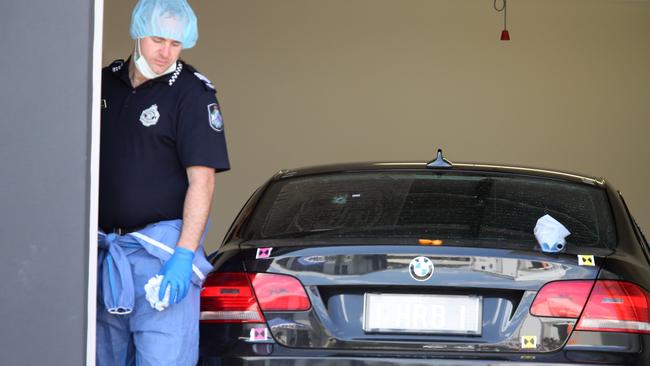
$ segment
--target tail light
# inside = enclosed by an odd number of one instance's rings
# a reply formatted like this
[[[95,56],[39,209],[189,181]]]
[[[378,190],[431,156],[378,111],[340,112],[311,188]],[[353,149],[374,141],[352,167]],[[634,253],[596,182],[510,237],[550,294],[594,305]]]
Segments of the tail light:
[[[640,287],[632,283],[620,281],[599,280],[597,281],[564,281],[552,282],[546,285],[540,290],[531,307],[531,314],[535,316],[568,318],[579,319],[575,330],[610,332],[650,333],[650,294]]]
[[[226,322],[255,323],[264,322],[264,318],[257,303],[251,286],[248,278],[245,273],[211,273],[206,279],[201,295],[201,311],[200,318],[202,321],[217,322]]]
[[[289,276],[264,273],[249,274],[259,305],[263,311],[305,311],[310,309],[310,302],[302,285],[296,278]]]
[[[209,275],[205,282],[201,295],[201,321],[210,322],[261,323],[265,321],[262,311],[304,311],[310,309],[310,303],[302,284],[295,278],[290,276],[264,273],[220,273],[214,272]]]
[[[648,293],[638,286],[629,282],[611,281],[597,281],[581,318],[577,325],[576,330],[595,330],[602,331],[650,333],[649,310],[650,298]]]
[[[594,281],[559,281],[546,284],[538,293],[531,307],[531,314],[536,316],[547,317],[555,317],[578,318],[581,314],[590,292],[593,285]]]

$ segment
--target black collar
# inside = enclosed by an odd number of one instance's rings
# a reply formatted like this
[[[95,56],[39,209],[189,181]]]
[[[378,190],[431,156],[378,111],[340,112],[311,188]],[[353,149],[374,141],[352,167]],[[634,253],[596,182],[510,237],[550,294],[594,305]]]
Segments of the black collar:
[[[183,61],[177,59],[176,64],[176,69],[172,72],[161,76],[154,79],[146,80],[145,82],[138,86],[138,88],[143,86],[150,85],[157,83],[165,83],[170,86],[174,85],[182,70],[185,65]],[[132,88],[131,81],[129,75],[129,69],[131,61],[131,56],[127,60],[120,64],[118,64],[112,68],[113,74],[121,80],[128,86]]]

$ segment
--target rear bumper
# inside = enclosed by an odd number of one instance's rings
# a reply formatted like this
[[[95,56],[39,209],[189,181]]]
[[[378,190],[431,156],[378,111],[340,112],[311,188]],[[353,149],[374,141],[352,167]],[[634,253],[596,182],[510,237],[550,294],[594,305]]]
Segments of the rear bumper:
[[[239,357],[235,358],[223,357],[200,358],[198,365],[203,366],[434,366],[524,366],[539,365],[558,366],[581,365],[585,366],[608,365],[644,365],[632,360],[610,363],[556,362],[550,360],[536,359],[513,361],[502,360],[498,361],[477,359],[473,360],[432,358],[428,359],[404,359],[381,357],[370,358],[358,357],[330,357],[326,358],[318,357]]]
[[[650,335],[644,335],[620,333],[574,332],[568,343],[564,345],[560,351],[543,353],[527,352],[523,353],[459,351],[454,352],[403,350],[372,349],[296,348],[283,346],[271,338],[261,342],[251,341],[249,336],[251,325],[205,326],[201,328],[199,365],[206,366],[384,366],[471,366],[486,366],[575,365],[587,366],[604,365],[650,366]]]
[[[219,355],[202,355],[197,365],[204,366],[433,366],[520,366],[543,365],[554,366],[581,365],[586,366],[605,365],[646,366],[650,364],[647,358],[643,353],[635,354],[625,354],[609,352],[577,351],[565,351],[548,354],[475,354],[468,353],[444,354],[431,354],[395,353],[377,352],[372,354],[349,351],[341,351],[305,350],[289,349],[272,343],[264,344],[253,344],[239,345]]]

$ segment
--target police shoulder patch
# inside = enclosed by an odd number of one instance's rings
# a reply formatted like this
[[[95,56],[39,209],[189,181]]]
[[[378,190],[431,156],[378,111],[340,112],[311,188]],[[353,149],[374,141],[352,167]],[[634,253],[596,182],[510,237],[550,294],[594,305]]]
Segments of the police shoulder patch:
[[[215,88],[211,81],[205,76],[200,73],[196,71],[195,70],[194,74],[197,78],[203,82],[207,88],[211,90],[215,90]]]
[[[223,132],[224,125],[222,116],[219,107],[218,103],[212,103],[207,106],[208,111],[209,123],[210,127],[217,132]]]

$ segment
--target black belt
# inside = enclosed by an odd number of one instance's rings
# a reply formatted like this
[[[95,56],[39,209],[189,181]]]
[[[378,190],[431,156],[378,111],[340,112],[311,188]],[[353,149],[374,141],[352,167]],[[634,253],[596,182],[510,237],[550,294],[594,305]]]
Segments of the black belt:
[[[110,228],[101,228],[106,234],[113,233],[121,236],[122,235],[126,235],[126,234],[138,231],[146,227],[146,225],[142,225],[142,226],[127,228],[122,227]]]

